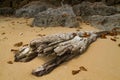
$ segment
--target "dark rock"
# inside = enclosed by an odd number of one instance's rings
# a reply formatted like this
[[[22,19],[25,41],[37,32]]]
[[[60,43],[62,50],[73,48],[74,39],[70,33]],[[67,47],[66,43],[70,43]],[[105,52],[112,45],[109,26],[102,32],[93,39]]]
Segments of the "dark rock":
[[[51,5],[48,5],[45,3],[39,1],[36,1],[32,2],[28,4],[17,10],[16,11],[15,15],[17,16],[15,17],[33,17],[40,12],[47,10],[50,6]]]
[[[88,1],[93,3],[96,2],[102,2],[108,5],[112,5],[120,3],[120,0],[64,0],[63,3],[65,4],[74,5],[79,4],[84,1]],[[48,0],[53,3],[54,3],[55,6],[56,4],[59,5],[60,5],[61,0]]]
[[[73,8],[67,5],[65,5],[56,9],[49,8],[47,11],[41,12],[37,15],[36,15],[32,25],[35,26],[63,26],[74,27],[79,26],[79,24],[76,18],[76,16],[73,11],[72,9]]]
[[[120,4],[119,4],[115,5],[115,6],[118,12],[119,11],[120,13]]]
[[[0,0],[0,7],[11,7],[17,9],[27,4],[32,1],[37,1],[35,0]],[[113,5],[119,3],[120,3],[120,0],[64,0],[64,2],[62,3],[66,4],[73,5],[81,3],[83,1],[96,2],[102,1],[103,2],[108,5]],[[39,0],[40,2],[44,2],[58,6],[62,5],[60,4],[61,0]]]
[[[112,6],[108,6],[101,2],[97,2],[93,3],[89,2],[81,2],[83,3],[73,6],[73,9],[76,15],[78,16],[87,17],[85,16],[99,15],[106,16],[111,15],[117,13],[117,9],[116,8]]]
[[[95,15],[88,17],[89,18],[85,20],[91,24],[91,25],[96,27],[97,28],[104,30],[111,30],[116,27],[119,27],[120,29],[120,14],[114,14],[116,15],[107,16]]]
[[[108,5],[112,5],[120,3],[120,0],[103,0],[101,1]]]
[[[20,8],[25,5],[29,3],[30,2],[35,1],[37,0],[0,0],[0,7],[10,7],[16,9]],[[38,0],[42,2],[46,0]]]
[[[0,8],[0,15],[7,16],[9,15],[13,15],[15,11],[15,10],[9,7],[2,7],[4,8]]]
[[[73,9],[75,13],[77,16],[81,16],[82,21],[89,23],[93,26],[94,26],[100,29],[106,30],[110,30],[116,27],[120,27],[120,13],[119,9],[113,6],[108,6],[101,2],[89,3],[91,2],[81,2],[83,3],[73,6]]]

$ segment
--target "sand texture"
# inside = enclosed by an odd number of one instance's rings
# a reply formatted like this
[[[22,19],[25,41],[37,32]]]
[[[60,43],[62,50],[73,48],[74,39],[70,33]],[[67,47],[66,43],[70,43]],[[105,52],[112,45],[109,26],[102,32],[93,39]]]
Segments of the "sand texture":
[[[113,38],[109,36],[108,35],[107,39],[99,39],[95,42],[91,44],[86,52],[78,57],[75,58],[70,61],[65,63],[58,67],[53,71],[49,74],[41,77],[36,77],[31,74],[32,70],[38,67],[43,64],[47,60],[40,58],[39,57],[29,62],[25,63],[18,62],[14,62],[14,55],[12,51],[11,53],[11,49],[18,49],[21,47],[14,47],[13,45],[18,42],[23,42],[23,44],[29,44],[29,42],[33,39],[40,37],[38,34],[47,35],[64,32],[73,32],[79,29],[74,28],[58,27],[50,27],[46,28],[42,27],[30,27],[30,22],[31,24],[32,19],[17,18],[1,17],[0,18],[0,80],[120,80],[120,46],[117,45],[120,44],[120,35],[116,37],[119,38],[119,39],[115,39],[118,41],[113,41],[109,38]],[[81,24],[82,29],[79,30],[93,30],[98,31],[98,29],[96,29],[90,26],[91,25]],[[72,75],[72,70],[76,70],[79,69],[80,66],[84,66],[87,70],[88,71],[81,71],[77,74],[76,75]],[[12,61],[14,63],[12,64],[8,63],[8,61]]]

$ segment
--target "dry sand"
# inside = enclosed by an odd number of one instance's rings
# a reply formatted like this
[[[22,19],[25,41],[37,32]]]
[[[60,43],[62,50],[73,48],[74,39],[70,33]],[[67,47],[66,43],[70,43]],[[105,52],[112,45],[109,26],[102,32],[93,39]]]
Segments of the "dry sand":
[[[39,58],[37,58],[29,62],[25,63],[18,62],[14,62],[14,54],[9,50],[14,49],[19,49],[19,47],[14,47],[13,45],[18,42],[22,42],[21,41],[25,44],[29,43],[31,40],[36,38],[39,37],[38,34],[43,34],[48,35],[56,33],[67,32],[76,31],[76,29],[75,28],[55,27],[41,28],[37,27],[33,27],[33,28],[29,26],[32,20],[33,19],[29,19],[19,18],[20,19],[14,18],[4,17],[0,17],[0,80],[120,80],[120,47],[118,47],[119,42],[120,44],[120,36],[118,36],[119,38],[116,42],[110,40],[111,37],[107,37],[107,39],[98,39],[97,41],[90,45],[90,46],[86,52],[82,55],[78,57],[73,59],[70,61],[63,64],[57,68],[49,74],[41,77],[36,77],[32,75],[31,76],[31,71],[44,63],[44,60]],[[84,66],[88,71],[82,71],[79,73],[75,75],[72,75],[72,70],[76,70],[79,69],[80,66]],[[82,29],[80,30],[98,30],[88,25],[83,24],[81,25]],[[7,62],[9,61],[13,61],[13,64],[8,64]]]

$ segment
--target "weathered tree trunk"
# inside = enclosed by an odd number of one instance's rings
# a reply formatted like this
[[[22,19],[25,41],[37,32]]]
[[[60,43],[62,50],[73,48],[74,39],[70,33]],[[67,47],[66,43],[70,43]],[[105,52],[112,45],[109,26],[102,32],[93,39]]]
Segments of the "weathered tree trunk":
[[[38,39],[35,39],[31,41],[29,46],[24,47],[18,51],[18,52],[15,56],[15,61],[18,62],[26,62],[31,60],[38,56],[38,55],[41,56],[55,55],[55,58],[46,63],[39,67],[31,73],[34,75],[39,76],[41,76],[49,73],[62,63],[71,59],[74,58],[74,57],[79,55],[86,51],[89,46],[92,42],[97,41],[95,40],[99,37],[103,37],[107,35],[113,35],[111,36],[117,35],[118,31],[117,32],[117,28],[110,31],[102,31],[98,32],[88,31],[83,32],[85,31],[78,32],[72,33],[74,32],[68,33],[64,33],[51,35],[42,37]]]

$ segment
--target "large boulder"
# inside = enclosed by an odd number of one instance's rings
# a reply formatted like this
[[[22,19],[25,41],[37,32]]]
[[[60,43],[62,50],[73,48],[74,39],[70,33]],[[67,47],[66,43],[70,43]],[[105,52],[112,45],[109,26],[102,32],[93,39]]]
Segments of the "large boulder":
[[[34,26],[63,26],[74,27],[79,26],[79,24],[76,18],[76,16],[73,11],[72,7],[67,5],[65,5],[56,9],[49,8],[48,10],[43,12],[38,12],[40,13],[35,16],[32,26],[33,25]]]
[[[82,21],[90,23],[91,25],[103,30],[111,30],[111,29],[116,27],[120,27],[120,13],[119,9],[115,8],[117,7],[112,6],[108,6],[101,2],[89,3],[91,2],[81,2],[83,3],[73,6],[73,9],[75,13],[77,16],[81,16]]]
[[[16,9],[22,7],[22,6],[27,4],[32,1],[37,1],[35,0],[0,0],[0,7],[11,7]],[[83,1],[96,2],[101,1],[108,5],[113,5],[117,3],[120,3],[120,0],[64,0],[64,3],[67,4],[73,5],[81,3]],[[46,2],[50,4],[57,5],[57,6],[60,5],[61,0],[40,0],[38,1],[45,2]]]
[[[73,6],[73,9],[76,15],[79,16],[85,17],[89,16],[96,15],[108,16],[119,12],[117,10],[116,8],[112,6],[108,6],[101,2],[97,2],[93,3],[89,2],[81,2],[83,3]]]
[[[94,15],[87,18],[86,21],[90,23],[91,25],[96,27],[97,28],[104,30],[110,30],[116,27],[119,27],[120,29],[120,14],[116,14],[114,15],[108,16]]]
[[[26,5],[21,8],[16,10],[16,14],[15,12],[16,17],[33,17],[40,12],[41,12],[46,10],[51,6],[47,4],[39,1],[35,1],[33,2],[32,2]]]

